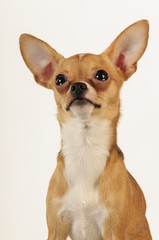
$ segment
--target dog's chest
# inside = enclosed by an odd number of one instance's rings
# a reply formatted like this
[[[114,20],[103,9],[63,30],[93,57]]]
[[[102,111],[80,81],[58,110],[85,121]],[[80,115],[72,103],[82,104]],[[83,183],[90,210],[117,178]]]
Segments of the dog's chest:
[[[59,213],[65,217],[67,217],[70,223],[70,235],[73,239],[78,240],[78,239],[83,240],[87,238],[87,240],[100,239],[102,234],[102,225],[107,215],[107,210],[99,204],[98,189],[97,183],[99,176],[103,173],[104,169],[109,152],[109,140],[111,133],[109,123],[105,121],[98,123],[97,121],[93,120],[86,123],[82,121],[73,119],[70,122],[63,126],[62,137],[62,150],[65,160],[65,172],[64,172],[69,188],[62,201],[62,206]]]

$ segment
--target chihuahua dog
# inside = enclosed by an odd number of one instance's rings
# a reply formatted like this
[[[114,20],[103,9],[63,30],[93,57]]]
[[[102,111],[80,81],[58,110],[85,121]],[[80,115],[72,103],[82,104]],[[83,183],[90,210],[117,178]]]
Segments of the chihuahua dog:
[[[124,156],[117,144],[117,126],[120,114],[120,90],[123,84],[137,69],[137,62],[143,54],[147,46],[148,38],[149,25],[147,20],[142,20],[133,24],[124,30],[112,43],[105,51],[98,55],[92,54],[79,54],[66,58],[59,54],[45,42],[28,34],[22,34],[20,38],[20,47],[22,56],[27,66],[33,74],[36,82],[45,87],[53,90],[58,112],[57,115],[61,131],[61,149],[58,155],[57,162],[57,166],[51,179],[49,185],[47,197],[47,212],[48,240],[65,240],[68,236],[74,240],[152,240],[148,223],[145,215],[146,207],[145,199],[141,189],[135,180],[127,170],[124,163]]]

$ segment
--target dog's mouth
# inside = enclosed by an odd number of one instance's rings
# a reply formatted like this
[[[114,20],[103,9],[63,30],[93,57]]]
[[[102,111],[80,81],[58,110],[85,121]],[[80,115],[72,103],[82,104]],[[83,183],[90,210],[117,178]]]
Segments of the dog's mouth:
[[[95,108],[99,108],[102,106],[100,105],[95,103],[88,99],[80,97],[76,97],[78,98],[75,98],[70,102],[66,108],[67,111],[69,111],[72,104],[74,104],[78,106],[80,106],[84,105],[88,103],[92,104]]]

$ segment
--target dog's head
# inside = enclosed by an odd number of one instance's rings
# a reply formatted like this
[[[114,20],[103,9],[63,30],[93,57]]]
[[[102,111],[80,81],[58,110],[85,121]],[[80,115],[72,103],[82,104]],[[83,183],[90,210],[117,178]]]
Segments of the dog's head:
[[[68,58],[64,58],[61,54],[58,53],[46,43],[30,35],[26,34],[21,35],[20,40],[20,47],[23,58],[28,67],[33,74],[35,79],[40,85],[53,90],[58,110],[58,119],[61,124],[73,117],[78,117],[82,119],[94,116],[100,118],[112,120],[118,119],[120,103],[119,98],[120,89],[124,81],[128,79],[136,70],[138,61],[144,52],[147,46],[149,26],[147,20],[142,20],[135,23],[124,30],[103,53],[98,55],[90,54],[78,54]]]

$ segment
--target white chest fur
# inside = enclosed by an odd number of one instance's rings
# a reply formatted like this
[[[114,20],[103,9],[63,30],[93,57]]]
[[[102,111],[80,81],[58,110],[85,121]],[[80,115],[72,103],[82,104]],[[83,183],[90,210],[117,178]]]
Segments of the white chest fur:
[[[90,240],[99,239],[102,234],[102,224],[104,220],[107,215],[107,210],[102,208],[99,204],[98,197],[98,192],[97,181],[99,177],[103,171],[109,154],[109,144],[111,135],[111,131],[110,126],[108,121],[100,121],[92,119],[86,121],[76,118],[74,118],[67,123],[63,125],[62,134],[62,150],[65,160],[65,176],[69,186],[68,190],[62,201],[62,206],[60,210],[59,214],[65,215],[69,218],[71,226],[70,227],[70,235],[73,239],[78,240],[83,240],[85,239]]]

